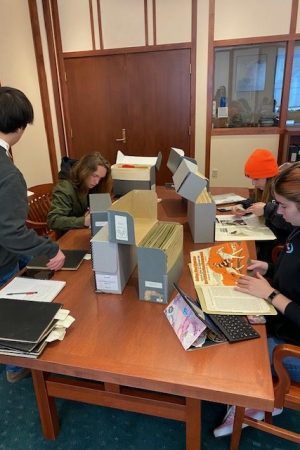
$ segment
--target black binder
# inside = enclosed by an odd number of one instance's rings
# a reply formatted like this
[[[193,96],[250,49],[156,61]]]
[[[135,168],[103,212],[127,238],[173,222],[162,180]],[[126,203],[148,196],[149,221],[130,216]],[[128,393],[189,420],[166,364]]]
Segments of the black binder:
[[[15,341],[31,343],[37,343],[42,339],[50,325],[53,321],[56,314],[63,304],[34,301],[8,299],[0,298],[0,337],[1,341]]]
[[[65,262],[61,270],[77,270],[82,262],[85,255],[87,253],[86,250],[62,250],[66,257]],[[48,269],[47,266],[49,259],[46,255],[39,255],[33,258],[27,265],[27,269]]]

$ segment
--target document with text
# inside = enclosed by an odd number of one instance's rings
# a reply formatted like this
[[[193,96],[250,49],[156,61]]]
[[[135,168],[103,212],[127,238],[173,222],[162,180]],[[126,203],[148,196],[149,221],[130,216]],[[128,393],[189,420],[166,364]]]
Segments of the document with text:
[[[239,314],[243,315],[250,314],[255,315],[276,314],[275,308],[263,299],[244,293],[237,292],[234,288],[239,277],[247,274],[247,267],[249,263],[249,254],[246,242],[226,242],[204,249],[190,252],[191,262],[189,265],[195,288],[202,308],[204,312],[214,314]]]
[[[238,217],[234,215],[216,215],[215,236],[215,241],[225,241],[248,240],[272,240],[276,239],[274,234],[265,224],[263,219],[256,216],[253,214],[249,216]]]

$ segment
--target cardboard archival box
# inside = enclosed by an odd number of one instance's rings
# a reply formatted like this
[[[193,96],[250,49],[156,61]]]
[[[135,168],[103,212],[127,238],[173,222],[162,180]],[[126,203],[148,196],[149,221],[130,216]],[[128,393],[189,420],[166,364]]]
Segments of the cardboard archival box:
[[[216,206],[212,199],[210,194],[206,193],[211,200],[211,202],[203,202],[203,196],[200,194],[198,198],[195,202],[188,201],[188,210],[187,215],[191,233],[193,238],[193,243],[213,243],[215,240],[215,228],[216,210]]]
[[[158,157],[150,157],[128,156],[124,155],[121,151],[118,151],[117,156],[116,164],[111,166],[111,170],[113,182],[113,191],[115,195],[123,195],[134,189],[145,190],[154,190],[156,185],[156,171],[158,171],[160,167],[162,155],[159,151]]]
[[[95,279],[95,283],[96,291],[100,292],[115,293],[121,294],[126,284],[136,265],[137,260],[136,253],[136,247],[133,245],[126,246],[115,243],[109,242],[108,237],[108,225],[106,224],[99,230],[91,240],[91,245],[92,261]]]
[[[171,147],[167,164],[168,169],[170,170],[172,174],[174,174],[179,166],[182,160],[184,159],[194,163],[195,164],[197,164],[196,160],[188,157],[184,156],[184,152],[182,149],[174,148],[176,147]]]
[[[215,234],[216,206],[212,197],[208,192],[208,180],[199,173],[197,165],[187,160],[183,159],[173,177],[174,184],[177,193],[188,200],[188,220],[194,243],[203,243],[214,242]]]
[[[183,225],[172,222],[159,222],[157,219],[157,196],[155,192],[151,191],[147,191],[133,190],[115,202],[108,210],[109,240],[124,246],[135,244],[137,249],[139,288],[139,299],[144,300],[167,303],[173,288],[173,283],[178,281],[182,271],[183,263]]]
[[[182,197],[194,202],[196,201],[199,195],[208,185],[208,181],[198,170],[198,165],[186,159],[183,159],[180,164],[173,176],[173,180],[176,192]]]
[[[103,226],[107,224],[108,219],[107,210],[111,203],[111,198],[109,193],[94,193],[89,195],[90,214],[91,218],[91,233],[93,237]]]

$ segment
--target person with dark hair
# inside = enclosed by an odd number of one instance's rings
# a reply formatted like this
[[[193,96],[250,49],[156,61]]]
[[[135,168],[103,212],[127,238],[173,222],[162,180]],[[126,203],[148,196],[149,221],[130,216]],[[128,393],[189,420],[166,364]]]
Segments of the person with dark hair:
[[[247,160],[244,169],[246,177],[250,178],[255,189],[253,197],[242,201],[240,205],[233,206],[232,212],[239,217],[249,213],[252,213],[259,217],[264,217],[265,223],[272,231],[276,235],[276,240],[266,241],[258,241],[256,244],[258,257],[267,262],[272,260],[272,251],[275,246],[279,244],[283,244],[292,229],[291,225],[285,221],[283,217],[277,213],[277,209],[278,205],[274,202],[271,186],[274,179],[279,173],[279,169],[276,160],[271,151],[264,149],[256,149],[251,154]]]
[[[255,276],[241,276],[238,280],[235,290],[250,294],[264,299],[275,307],[278,314],[274,316],[267,316],[268,349],[272,371],[272,354],[275,347],[280,344],[287,343],[300,346],[300,240],[300,163],[294,163],[284,170],[274,179],[273,190],[278,207],[277,213],[283,216],[285,220],[293,226],[293,230],[288,237],[285,246],[280,255],[277,262],[273,264],[253,259],[247,269],[254,271]],[[215,437],[229,435],[232,431],[235,409],[231,405],[221,425],[214,430]],[[283,363],[292,381],[300,382],[300,359],[291,357],[286,357]],[[246,415],[259,419],[263,419],[264,415],[263,411],[246,409]],[[282,411],[275,408],[272,415],[278,414]]]
[[[34,114],[32,105],[24,93],[17,89],[9,87],[0,87],[0,202],[1,206],[0,213],[0,286],[4,284],[18,272],[20,255],[28,256],[45,255],[49,256],[48,268],[52,270],[59,270],[63,265],[65,257],[56,243],[45,237],[40,236],[32,229],[28,229],[25,222],[28,214],[27,187],[23,175],[13,164],[10,151],[11,147],[20,140],[28,124],[33,122]],[[14,366],[7,366],[6,372],[8,381],[14,382],[21,378],[25,370]]]
[[[112,183],[110,163],[98,152],[94,152],[83,156],[80,160],[76,161],[63,159],[60,173],[59,174],[59,180],[53,191],[51,206],[48,215],[48,226],[59,235],[61,235],[70,229],[90,227],[89,199],[88,197],[90,193],[112,193]]]

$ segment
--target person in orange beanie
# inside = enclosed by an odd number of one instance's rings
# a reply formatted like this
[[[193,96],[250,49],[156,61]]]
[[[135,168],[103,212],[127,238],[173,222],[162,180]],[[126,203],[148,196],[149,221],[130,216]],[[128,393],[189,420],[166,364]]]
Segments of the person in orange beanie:
[[[277,245],[285,242],[293,227],[285,221],[282,216],[277,214],[277,204],[273,201],[272,188],[272,183],[274,179],[279,173],[279,168],[276,160],[272,152],[266,149],[255,149],[251,154],[247,160],[244,167],[245,176],[251,179],[254,187],[254,196],[233,207],[231,212],[240,217],[246,214],[252,213],[258,216],[264,216],[266,225],[272,230],[276,237],[276,240],[270,241],[259,241],[257,244],[257,251],[259,259],[265,261],[270,262],[273,248]]]

